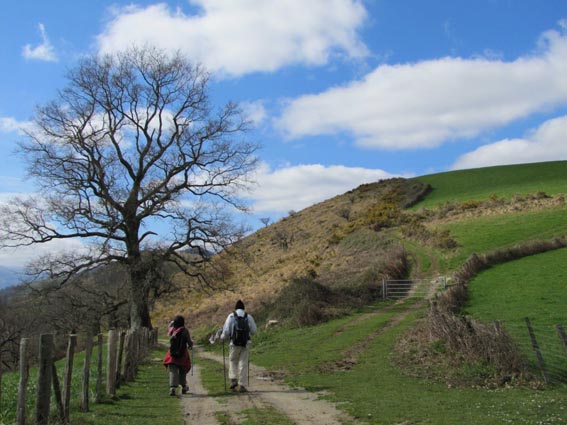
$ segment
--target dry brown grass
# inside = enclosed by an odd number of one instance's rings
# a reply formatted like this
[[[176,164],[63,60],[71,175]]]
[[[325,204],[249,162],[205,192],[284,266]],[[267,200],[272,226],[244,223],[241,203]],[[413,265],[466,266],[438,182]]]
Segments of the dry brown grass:
[[[373,282],[385,275],[400,276],[407,273],[410,267],[407,258],[385,233],[373,230],[373,223],[367,222],[368,212],[386,197],[391,200],[393,195],[401,205],[412,205],[428,190],[423,184],[403,179],[392,179],[362,186],[349,192],[290,215],[267,227],[262,228],[244,239],[233,248],[233,256],[225,258],[231,274],[224,291],[205,291],[189,279],[180,281],[181,291],[159,302],[154,311],[153,318],[158,327],[175,314],[185,314],[195,326],[221,323],[239,298],[244,300],[248,311],[252,313],[261,310],[278,296],[293,280],[310,277],[325,286],[354,292],[364,287],[362,294],[365,299],[374,299],[376,293],[372,286]],[[355,222],[360,223],[333,244],[331,236]]]

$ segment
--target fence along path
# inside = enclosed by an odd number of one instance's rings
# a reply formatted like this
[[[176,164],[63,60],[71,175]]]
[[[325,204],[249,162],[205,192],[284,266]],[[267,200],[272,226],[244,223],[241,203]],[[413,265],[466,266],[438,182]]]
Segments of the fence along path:
[[[50,423],[70,423],[70,406],[75,352],[78,339],[78,335],[69,335],[62,384],[57,373],[54,355],[54,335],[42,333],[39,337],[39,356],[37,386],[35,397],[35,410],[33,414],[33,423],[37,425],[46,425]],[[116,396],[116,389],[122,382],[134,380],[139,363],[147,356],[151,347],[157,344],[158,330],[142,328],[135,331],[120,331],[113,329],[109,331],[107,340],[106,375],[104,379],[106,395],[112,398]],[[19,375],[18,393],[15,402],[15,416],[14,420],[17,425],[26,425],[33,413],[27,411],[27,402],[29,394],[29,338],[22,338],[20,344]],[[82,382],[80,386],[80,410],[89,411],[89,390],[93,352],[93,336],[87,335],[83,337],[85,355],[82,373]],[[103,376],[103,335],[99,333],[96,337],[96,378],[95,403],[102,402]],[[53,418],[51,405],[53,398],[57,408],[57,417]],[[3,403],[8,402],[4,398]]]

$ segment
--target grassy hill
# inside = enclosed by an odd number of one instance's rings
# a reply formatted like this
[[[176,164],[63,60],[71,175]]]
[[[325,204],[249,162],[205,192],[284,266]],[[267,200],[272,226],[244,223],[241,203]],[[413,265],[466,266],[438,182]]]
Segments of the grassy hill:
[[[461,202],[471,200],[487,199],[493,195],[503,198],[510,198],[517,194],[523,195],[536,193],[541,191],[551,195],[562,193],[567,193],[567,161],[558,161],[516,165],[497,166],[475,169],[454,171],[423,176],[414,179],[432,185],[432,192],[416,207],[433,207],[448,202]]]
[[[367,302],[373,301],[379,294],[378,285],[384,277],[433,277],[439,274],[450,274],[473,252],[485,252],[538,238],[549,238],[565,235],[567,216],[563,194],[567,193],[567,161],[552,162],[494,167],[441,173],[409,179],[394,179],[363,185],[351,191],[297,212],[247,237],[235,246],[227,267],[230,273],[225,291],[211,293],[188,288],[178,297],[159,304],[154,314],[158,325],[177,313],[187,314],[194,324],[220,323],[238,298],[246,299],[249,308],[258,312],[270,310],[275,302],[292,302],[277,297],[295,281],[307,278],[348,298],[355,295]],[[345,309],[339,308],[323,316],[328,318],[345,313]],[[179,281],[182,287],[189,288],[189,282]]]

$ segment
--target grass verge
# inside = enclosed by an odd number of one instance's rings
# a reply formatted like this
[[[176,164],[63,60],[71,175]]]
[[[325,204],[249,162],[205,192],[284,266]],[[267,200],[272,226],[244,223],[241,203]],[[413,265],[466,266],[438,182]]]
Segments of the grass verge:
[[[100,404],[94,404],[96,376],[96,360],[92,360],[94,366],[91,370],[90,389],[90,412],[83,412],[79,411],[82,376],[82,369],[84,362],[84,353],[77,353],[74,359],[74,364],[70,410],[71,423],[75,425],[111,425],[133,423],[141,425],[160,425],[183,424],[182,416],[178,399],[168,395],[168,376],[162,364],[163,355],[166,350],[162,347],[158,347],[152,353],[147,360],[140,365],[138,376],[134,382],[122,385],[117,391],[117,398],[113,400],[104,395]],[[16,372],[3,375],[1,424],[8,424],[15,423],[15,402],[17,395],[17,384],[19,377]],[[33,367],[30,371],[27,409],[28,423],[32,423],[35,411],[35,396],[37,377],[37,370]],[[56,415],[55,401],[52,396],[51,407],[51,420],[55,421]],[[57,366],[60,379],[63,373],[64,361],[58,361]],[[106,359],[106,346],[102,353]]]

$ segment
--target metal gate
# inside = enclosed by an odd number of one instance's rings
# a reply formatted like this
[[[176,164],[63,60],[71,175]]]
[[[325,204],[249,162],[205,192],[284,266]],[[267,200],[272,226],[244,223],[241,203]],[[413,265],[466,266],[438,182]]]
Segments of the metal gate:
[[[382,295],[383,299],[392,299],[397,300],[407,298],[429,298],[437,289],[446,287],[446,278],[443,276],[433,279],[394,280],[383,280],[382,285]]]

